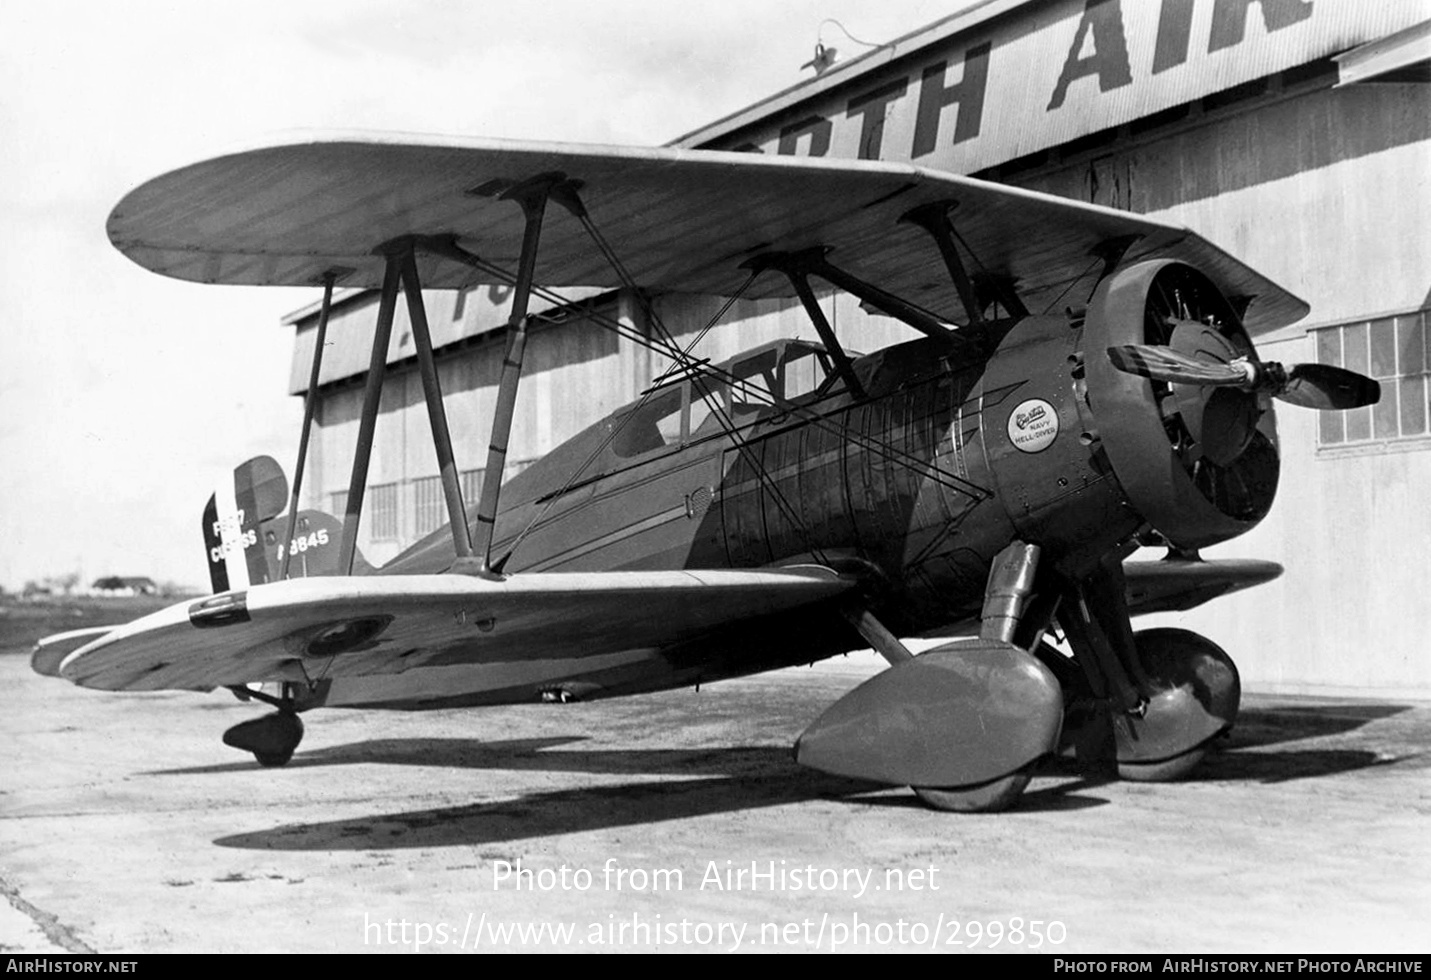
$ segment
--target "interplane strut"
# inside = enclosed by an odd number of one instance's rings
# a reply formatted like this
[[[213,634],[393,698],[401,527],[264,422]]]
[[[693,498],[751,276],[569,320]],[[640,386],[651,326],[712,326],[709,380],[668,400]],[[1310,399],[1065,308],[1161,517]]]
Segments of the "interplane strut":
[[[389,254],[386,264],[365,389],[340,541],[339,570],[351,576],[356,555],[357,535],[386,367],[387,356],[401,275],[400,258]]]
[[[659,334],[659,341],[641,340],[689,372],[694,389],[709,405],[713,417],[733,439],[736,426],[705,377],[740,383],[694,358],[676,342],[588,214],[577,192],[580,184],[559,173],[545,173],[516,183],[492,181],[473,191],[513,201],[522,207],[526,224],[516,274],[488,264],[458,245],[453,235],[410,235],[379,246],[386,263],[339,551],[340,568],[351,574],[398,288],[406,297],[456,556],[452,570],[497,579],[512,549],[494,562],[492,547],[505,463],[526,346],[531,295],[549,295],[535,283],[535,268],[547,201],[555,201],[578,220],[625,284],[634,291]],[[494,273],[515,285],[507,329],[508,340],[495,406],[485,474],[473,529],[468,523],[437,375],[414,250],[457,261],[472,268]],[[815,274],[930,336],[957,346],[982,347],[982,340],[962,336],[932,314],[829,263],[823,247],[791,253],[765,253],[746,263],[754,278],[767,268],[787,275],[844,382],[856,399],[866,395],[852,364],[825,318],[807,278]],[[974,328],[984,325],[977,289],[959,261],[946,204],[905,215],[905,219],[926,229],[936,239]],[[757,458],[751,459],[754,470],[790,524],[808,534],[798,514]],[[932,463],[915,459],[893,447],[881,446],[880,456],[943,476]],[[331,277],[327,277],[320,332],[326,324],[331,300]],[[818,426],[831,423],[816,414],[784,405]],[[959,482],[958,489],[983,499],[990,491]],[[308,420],[299,456],[300,475],[305,456]],[[749,453],[735,438],[736,451]],[[313,369],[317,373],[322,338]],[[863,444],[858,434],[845,434]]]
[[[287,579],[290,568],[297,525],[300,495],[313,419],[316,412],[318,386],[334,287],[340,271],[330,270],[321,277],[324,292],[315,337],[315,347],[308,386],[305,392],[304,413],[289,505],[289,518],[281,545],[282,557],[280,578]]]
[[[461,492],[458,469],[454,457],[439,380],[432,349],[430,335],[412,242],[408,240],[400,253],[403,280],[417,357],[450,525],[457,561],[471,558],[473,550]]]

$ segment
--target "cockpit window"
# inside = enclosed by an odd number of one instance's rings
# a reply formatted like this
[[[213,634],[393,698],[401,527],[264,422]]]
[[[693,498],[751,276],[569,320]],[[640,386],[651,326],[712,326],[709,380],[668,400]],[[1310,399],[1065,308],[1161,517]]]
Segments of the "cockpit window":
[[[751,421],[762,413],[773,411],[782,393],[778,373],[777,350],[768,350],[733,364],[729,371],[736,378],[731,387],[731,416],[733,424],[738,427]]]
[[[779,411],[785,403],[810,401],[834,390],[838,384],[829,355],[822,348],[804,341],[790,341],[768,347],[737,361],[723,365],[719,377],[709,374],[669,385],[617,420],[618,429],[610,447],[617,456],[627,458],[701,439],[724,432],[723,414],[736,429]]]
[[[624,416],[616,420],[618,429],[611,443],[612,450],[618,456],[631,457],[680,442],[683,417],[683,386],[676,385],[656,394]]]
[[[794,402],[819,390],[831,375],[832,367],[828,354],[822,349],[801,344],[792,344],[787,347],[782,361],[783,379],[783,393],[785,400]]]
[[[713,402],[723,414],[729,415],[729,391],[725,384],[710,378],[703,378],[700,383],[691,383],[689,395],[689,439],[693,441],[722,431],[720,420],[713,407]]]

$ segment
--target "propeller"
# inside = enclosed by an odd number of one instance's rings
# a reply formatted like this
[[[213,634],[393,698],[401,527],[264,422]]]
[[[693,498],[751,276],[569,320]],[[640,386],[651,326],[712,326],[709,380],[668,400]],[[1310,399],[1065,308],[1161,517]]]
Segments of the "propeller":
[[[1234,387],[1242,390],[1268,394],[1290,404],[1320,410],[1347,410],[1377,403],[1380,397],[1380,387],[1377,381],[1347,369],[1316,363],[1296,364],[1290,370],[1275,362],[1262,362],[1252,353],[1225,360],[1208,360],[1185,354],[1172,348],[1146,345],[1126,345],[1106,349],[1113,366],[1123,372],[1165,382],[1206,387]]]
[[[1206,321],[1165,314],[1160,318],[1167,345],[1134,344],[1107,348],[1112,366],[1125,373],[1169,383],[1181,415],[1201,455],[1218,467],[1229,467],[1250,447],[1267,395],[1297,406],[1321,410],[1346,410],[1376,403],[1381,395],[1377,381],[1346,369],[1315,363],[1293,365],[1289,370],[1279,363],[1261,361],[1246,336],[1240,330],[1225,330],[1212,316]],[[1188,305],[1181,295],[1175,293],[1175,302]]]

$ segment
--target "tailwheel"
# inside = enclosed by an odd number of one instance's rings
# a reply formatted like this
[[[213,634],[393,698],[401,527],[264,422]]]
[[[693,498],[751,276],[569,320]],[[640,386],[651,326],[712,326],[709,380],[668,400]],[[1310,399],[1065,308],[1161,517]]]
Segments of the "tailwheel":
[[[1204,758],[1213,740],[1233,726],[1240,702],[1240,677],[1232,660],[1220,647],[1196,633],[1179,629],[1155,629],[1135,633],[1134,640],[1145,680],[1148,707],[1142,717],[1126,716],[1115,718],[1114,733],[1117,746],[1117,770],[1120,777],[1131,781],[1162,782],[1183,778]]]
[[[951,788],[912,787],[919,799],[932,809],[947,812],[972,813],[992,813],[1007,810],[1015,804],[1026,788],[1031,778],[1031,766],[1026,766],[1010,775],[972,786]]]
[[[224,733],[223,742],[228,745],[252,753],[260,765],[266,767],[279,767],[289,762],[304,735],[304,726],[298,715],[291,711],[281,710],[265,717],[250,720],[234,726]]]

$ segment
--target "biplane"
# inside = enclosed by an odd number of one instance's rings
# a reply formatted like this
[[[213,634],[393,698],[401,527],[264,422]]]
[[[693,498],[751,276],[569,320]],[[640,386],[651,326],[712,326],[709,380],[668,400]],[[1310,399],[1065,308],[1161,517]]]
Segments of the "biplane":
[[[1272,400],[1329,411],[1376,401],[1376,382],[1338,368],[1261,361],[1251,338],[1306,315],[1307,305],[1215,245],[1177,224],[908,165],[684,150],[367,136],[262,147],[177,169],[131,191],[109,216],[109,238],[125,256],[158,274],[199,282],[324,288],[294,480],[267,456],[242,464],[219,488],[202,517],[215,593],[120,626],[42,640],[33,666],[86,687],[112,691],[225,690],[276,710],[231,728],[224,739],[269,766],[287,763],[302,738],[301,713],[321,707],[417,709],[602,698],[698,684],[874,648],[890,666],[830,706],[797,740],[796,760],[829,773],[912,788],[932,807],[970,812],[1011,806],[1041,759],[1061,751],[1130,779],[1165,780],[1185,774],[1236,718],[1241,687],[1234,662],[1212,641],[1182,629],[1132,630],[1130,616],[1190,607],[1280,574],[1271,561],[1201,559],[1198,551],[1253,528],[1272,505],[1280,472]],[[671,365],[638,400],[599,420],[508,481],[488,479],[469,518],[449,431],[422,291],[504,282],[514,291],[485,472],[502,474],[535,297],[562,286],[624,288],[644,304],[651,331],[635,336]],[[449,524],[379,567],[367,563],[356,542],[397,303],[407,304]],[[334,284],[380,290],[345,513],[299,508],[306,449]],[[717,365],[678,343],[648,300],[661,292],[781,299],[804,308],[818,339],[774,342]],[[913,340],[859,355],[839,342],[820,300],[833,289],[913,328]],[[1165,560],[1127,560],[1149,543],[1168,548]],[[914,638],[953,638],[915,656],[905,642]]]

